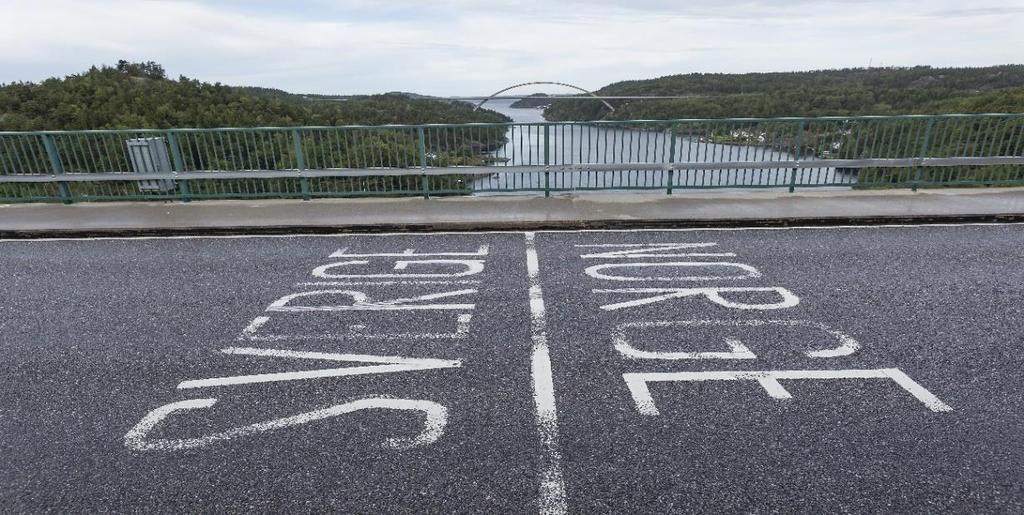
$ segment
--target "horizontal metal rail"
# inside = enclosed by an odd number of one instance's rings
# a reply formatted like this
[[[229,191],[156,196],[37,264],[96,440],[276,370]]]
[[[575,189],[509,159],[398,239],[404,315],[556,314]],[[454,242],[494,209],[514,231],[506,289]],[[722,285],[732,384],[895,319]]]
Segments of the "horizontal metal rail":
[[[708,94],[672,95],[650,95],[646,96],[636,95],[600,95],[562,94],[553,94],[541,96],[526,94],[522,95],[471,96],[459,97],[441,97],[445,100],[456,100],[460,101],[481,100],[517,100],[521,99],[540,100],[654,100],[677,99],[688,99],[713,96]]]
[[[284,178],[377,177],[475,175],[533,173],[562,173],[583,172],[699,170],[764,169],[813,169],[829,167],[857,169],[862,168],[903,168],[1000,165],[1024,165],[1024,157],[994,157],[990,158],[925,158],[901,159],[821,160],[774,162],[672,163],[628,163],[612,164],[590,163],[563,165],[510,166],[506,167],[460,166],[422,169],[394,168],[299,170],[196,171],[192,172],[148,173],[105,173],[46,175],[0,175],[0,183],[20,183],[171,180],[264,179]]]
[[[952,113],[948,114],[878,115],[799,117],[744,117],[722,118],[684,118],[662,119],[572,121],[553,121],[522,123],[518,122],[490,122],[362,125],[356,124],[328,126],[270,126],[154,129],[150,128],[128,129],[41,130],[37,131],[0,131],[0,136],[80,134],[115,134],[132,133],[147,134],[222,132],[248,132],[271,131],[286,132],[296,130],[392,129],[506,127],[522,125],[539,126],[594,126],[609,125],[614,126],[647,124],[662,125],[697,123],[717,124],[735,122],[744,122],[753,123],[806,121],[811,122],[836,121],[921,120],[975,119],[998,118],[1024,119],[1024,113],[985,113],[969,114]]]
[[[494,194],[608,190],[637,191],[719,188],[783,188],[830,187],[863,188],[1024,185],[1024,114],[937,115],[646,120],[581,122],[497,123],[314,127],[262,127],[0,132],[0,202],[239,198],[315,198],[320,197]]]

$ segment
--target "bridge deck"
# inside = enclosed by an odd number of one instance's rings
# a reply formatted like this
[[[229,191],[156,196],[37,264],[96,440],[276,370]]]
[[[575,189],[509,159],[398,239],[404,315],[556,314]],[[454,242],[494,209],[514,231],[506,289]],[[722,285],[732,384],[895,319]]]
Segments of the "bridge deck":
[[[1024,314],[1024,225],[726,230],[460,233],[32,241],[0,241],[0,314],[0,435],[0,502],[13,512],[74,511],[260,511],[531,513],[797,512],[1022,512],[1024,506],[1021,477],[1024,392],[1021,318]]]

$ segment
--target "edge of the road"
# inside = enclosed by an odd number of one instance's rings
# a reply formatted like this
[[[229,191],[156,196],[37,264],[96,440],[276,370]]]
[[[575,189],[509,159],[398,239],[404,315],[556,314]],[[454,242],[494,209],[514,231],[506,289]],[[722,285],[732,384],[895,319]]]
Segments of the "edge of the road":
[[[626,229],[667,229],[809,227],[956,224],[985,223],[1024,223],[1024,213],[1014,214],[970,214],[903,216],[863,216],[715,219],[626,220],[619,219],[494,222],[458,222],[355,224],[327,224],[323,225],[295,224],[248,226],[196,227],[49,229],[33,230],[0,230],[0,240],[22,240],[64,238],[143,237],[180,236],[281,235],[308,235],[350,233],[357,234],[391,233],[471,232]]]

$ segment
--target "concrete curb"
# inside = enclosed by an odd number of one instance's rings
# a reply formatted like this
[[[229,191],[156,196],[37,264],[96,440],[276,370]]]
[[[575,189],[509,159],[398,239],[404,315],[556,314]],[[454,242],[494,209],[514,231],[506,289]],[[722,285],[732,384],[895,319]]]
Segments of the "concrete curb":
[[[723,228],[791,227],[866,226],[910,224],[991,223],[1024,223],[1024,213],[1016,214],[969,214],[912,216],[816,217],[728,219],[630,220],[617,219],[502,222],[445,222],[414,224],[276,225],[207,227],[113,228],[22,230],[0,230],[0,239],[23,239],[129,237],[266,235],[406,232],[411,233],[545,230]]]

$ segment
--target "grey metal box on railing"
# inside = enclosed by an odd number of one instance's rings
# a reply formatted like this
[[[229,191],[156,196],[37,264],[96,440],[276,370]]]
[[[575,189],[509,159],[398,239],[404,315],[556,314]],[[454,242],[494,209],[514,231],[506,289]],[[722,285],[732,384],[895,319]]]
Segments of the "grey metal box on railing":
[[[129,156],[134,172],[143,174],[162,173],[171,173],[172,169],[167,149],[166,139],[162,137],[146,138],[130,139],[126,141]],[[139,190],[144,192],[149,191],[170,192],[175,190],[175,180],[146,180],[138,182]]]

